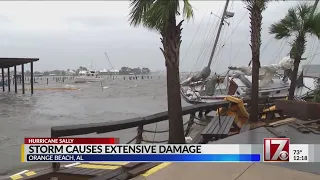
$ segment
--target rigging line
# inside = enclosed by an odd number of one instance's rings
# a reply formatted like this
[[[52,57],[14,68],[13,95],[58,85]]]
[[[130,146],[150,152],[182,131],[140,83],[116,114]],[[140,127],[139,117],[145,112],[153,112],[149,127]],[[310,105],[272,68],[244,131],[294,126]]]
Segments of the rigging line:
[[[221,49],[219,49],[218,53],[215,60],[217,62],[216,71],[219,69],[220,61],[222,58],[223,54],[225,47],[224,49],[225,45],[224,43],[221,47]],[[224,32],[226,32],[225,35],[225,39],[227,39],[228,29]]]
[[[244,48],[240,48],[232,60],[232,62],[234,61],[239,54],[239,52]],[[243,46],[244,42],[245,42],[250,38],[250,34],[249,33],[246,39],[247,40],[242,43]],[[229,64],[230,66],[231,64],[232,63]]]
[[[233,47],[232,49],[233,45],[232,47],[233,42],[233,38],[232,40],[231,38],[230,49],[229,63],[229,65],[232,59],[232,57]],[[231,24],[231,28],[235,28],[233,26],[234,19],[231,19],[230,24]],[[234,0],[232,0],[231,7],[231,11],[233,11]]]
[[[210,21],[211,23],[210,19],[211,21],[211,16],[209,16],[209,23],[208,23],[205,31],[205,35],[204,35],[202,44],[200,48],[200,53],[199,51],[198,57],[192,69],[191,70],[190,74],[191,74],[193,69],[197,64],[201,56],[205,43],[206,38],[208,31],[208,29],[211,24]]]
[[[219,47],[218,52],[218,53],[214,55],[213,59],[212,64],[216,62],[217,60],[217,58],[220,52],[221,48],[223,48],[223,46],[221,46],[221,42],[218,42],[218,46],[216,47]],[[222,27],[222,31],[224,31],[225,27]],[[206,52],[206,54],[207,54],[207,53]]]
[[[190,48],[197,34],[198,33],[202,23],[208,11],[208,8],[204,15],[199,25],[193,38],[188,48],[187,49],[185,54],[184,57],[183,57],[181,62],[180,63],[180,67],[182,65]]]
[[[285,42],[284,40],[283,42],[280,47],[280,49],[279,47],[273,57],[275,58],[271,59],[269,63],[273,63],[274,59],[276,59],[282,50],[285,45],[284,41]]]
[[[275,51],[272,57],[269,61],[268,64],[272,63],[270,62],[273,61],[274,57],[275,59],[277,55],[283,45],[285,41],[283,38],[280,44],[280,46],[281,47],[277,48],[276,53]]]
[[[222,46],[223,48],[229,39],[233,34],[237,28],[244,18],[248,12],[247,10],[246,12],[236,26],[232,31],[231,33],[226,40]],[[222,48],[220,48],[217,53],[218,54],[219,54]]]
[[[215,27],[216,27],[213,32],[211,30],[213,29],[210,30],[210,34],[208,38],[208,42],[205,44],[207,45],[202,52],[201,57],[203,58],[201,59],[199,64],[196,65],[198,65],[202,64],[204,60],[206,57],[206,55],[209,50],[211,46],[210,42],[212,42],[211,39],[212,37],[213,39],[216,35],[217,29],[218,29],[219,21],[217,22]],[[218,12],[220,10],[220,6],[219,8]]]
[[[269,41],[266,43],[262,50],[261,55],[263,55],[268,46],[274,38],[272,37],[270,37]]]
[[[310,53],[311,55],[315,47],[314,44],[315,46],[315,39],[313,39],[311,46],[311,48],[309,52],[308,51],[308,56],[306,57],[310,57],[311,56]],[[304,64],[306,65],[311,59],[310,60],[305,62]],[[313,55],[315,53],[314,51]],[[300,63],[303,64],[303,63],[304,62]]]
[[[318,44],[316,48],[315,52],[313,56],[310,60],[307,65],[311,64],[317,54],[320,54],[320,53],[315,53],[318,51],[320,44],[320,42],[318,42]],[[309,69],[308,65],[306,71]]]
[[[281,47],[285,46],[284,45],[285,40],[283,39],[280,44],[280,48],[277,49],[275,53],[274,53],[272,57],[268,62],[268,64],[271,64],[277,56],[278,52],[280,52]]]
[[[228,38],[227,39],[224,44],[226,43],[233,34],[239,25],[243,20],[246,15],[247,15],[248,11],[247,10],[241,19],[236,26],[232,31]]]
[[[209,51],[211,46],[211,42],[213,42],[212,39],[214,39],[216,36],[217,31],[219,22],[218,20],[215,27],[217,28],[213,29],[214,28],[210,29],[208,38],[206,44],[207,46],[205,47],[203,52],[202,55],[203,58],[206,58],[206,55],[208,51]],[[202,60],[201,63],[203,60],[202,58]]]
[[[203,54],[206,50],[207,52],[210,46],[210,43],[211,37],[214,37],[215,33],[217,30],[218,26],[215,26],[217,28],[215,28],[213,33],[210,32],[212,31],[214,26],[212,26],[211,27],[213,28],[209,28],[209,33],[205,35],[208,35],[207,38],[204,38],[203,47],[202,46],[202,51],[200,51],[200,53],[196,62],[191,72],[191,74],[193,70],[196,69],[197,66],[202,63],[205,57],[204,58]],[[216,24],[220,23],[217,20]],[[207,27],[209,27],[210,24],[209,23]],[[213,20],[212,25],[214,24],[214,22]],[[207,40],[208,42],[205,41]],[[202,56],[202,60],[201,58]]]
[[[283,50],[285,46],[285,44],[284,44],[279,52],[277,56],[279,62],[280,59],[281,54],[282,55]],[[277,59],[275,59],[277,58],[273,59],[272,63],[275,63],[275,60],[277,63]]]

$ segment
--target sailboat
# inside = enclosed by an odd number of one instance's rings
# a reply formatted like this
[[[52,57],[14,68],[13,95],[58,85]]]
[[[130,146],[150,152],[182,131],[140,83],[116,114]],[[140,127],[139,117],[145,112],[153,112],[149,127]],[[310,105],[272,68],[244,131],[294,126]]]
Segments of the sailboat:
[[[233,96],[239,98],[250,98],[251,84],[251,67],[229,67],[229,69],[224,76],[220,76],[216,73],[210,78],[211,70],[210,68],[217,45],[221,31],[226,19],[233,17],[235,13],[227,11],[229,2],[229,0],[227,0],[224,9],[222,17],[220,19],[220,23],[208,64],[202,71],[195,75],[186,79],[181,82],[181,89],[180,91],[183,99],[189,103],[195,104],[200,103],[221,101],[228,96]],[[259,73],[259,96],[278,98],[285,98],[288,94],[291,82],[289,77],[290,71],[293,67],[294,60],[289,57],[285,57],[277,64],[265,65],[260,68]],[[305,77],[301,74],[298,80],[298,85],[295,92],[295,96],[300,99],[310,93],[315,87],[314,83],[315,78]],[[282,71],[286,73],[281,74]]]

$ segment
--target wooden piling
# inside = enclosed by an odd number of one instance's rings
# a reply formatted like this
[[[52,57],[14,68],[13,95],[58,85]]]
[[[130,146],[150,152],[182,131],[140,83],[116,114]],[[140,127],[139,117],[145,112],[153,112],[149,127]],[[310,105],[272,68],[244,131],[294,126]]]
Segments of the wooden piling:
[[[17,93],[17,73],[16,66],[14,66],[14,83],[15,93]]]
[[[10,92],[10,82],[11,84],[10,77],[10,68],[8,67],[7,69],[8,73],[7,71],[8,79],[7,85],[8,87],[8,92]]]
[[[3,92],[5,92],[5,88],[4,75],[4,68],[0,69],[2,70],[2,86]]]
[[[25,80],[24,73],[24,64],[22,64],[21,67],[21,73],[22,77],[21,75],[22,83],[22,94],[25,94],[25,90],[24,81]]]
[[[34,81],[33,72],[33,62],[30,62],[30,67],[31,75],[30,79],[31,89],[31,94],[33,94],[33,85]]]

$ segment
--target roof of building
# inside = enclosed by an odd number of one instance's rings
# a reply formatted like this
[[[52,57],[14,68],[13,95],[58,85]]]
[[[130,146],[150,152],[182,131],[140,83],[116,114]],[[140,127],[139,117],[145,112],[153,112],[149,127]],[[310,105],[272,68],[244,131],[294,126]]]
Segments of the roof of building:
[[[0,68],[7,68],[15,66],[24,64],[37,61],[40,59],[38,58],[0,58]]]

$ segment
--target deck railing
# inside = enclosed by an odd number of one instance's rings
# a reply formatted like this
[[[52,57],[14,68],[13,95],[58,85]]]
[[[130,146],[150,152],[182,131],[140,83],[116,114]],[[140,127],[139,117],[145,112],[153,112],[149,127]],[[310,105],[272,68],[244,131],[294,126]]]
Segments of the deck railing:
[[[98,134],[111,132],[128,129],[132,128],[137,127],[137,135],[127,142],[127,144],[134,143],[138,144],[143,143],[167,143],[169,140],[154,141],[156,140],[148,140],[143,137],[143,133],[166,133],[170,130],[149,130],[144,128],[145,125],[147,125],[169,120],[168,119],[168,110],[163,112],[157,113],[149,116],[133,118],[119,121],[98,123],[83,124],[73,125],[59,126],[55,126],[51,128],[51,137],[56,138],[68,136],[72,136],[96,133]],[[199,120],[210,112],[222,107],[229,107],[230,102],[226,101],[221,101],[223,102],[205,103],[188,106],[182,108],[182,112],[183,116],[189,115],[189,120],[184,123],[184,132],[185,136],[189,135],[191,128],[194,124],[205,126],[203,123],[195,121],[195,118]],[[60,163],[53,163],[53,168],[56,172],[60,167]]]

